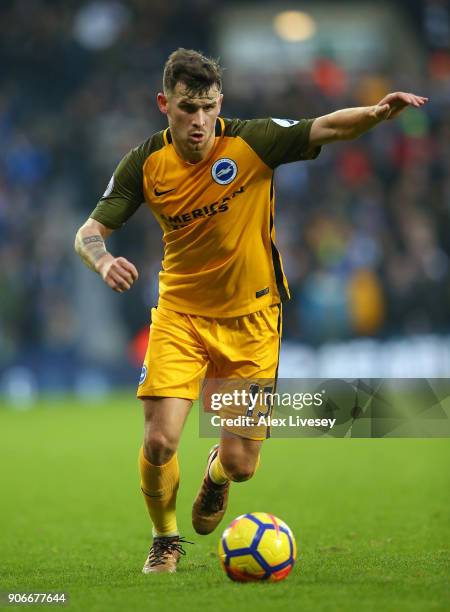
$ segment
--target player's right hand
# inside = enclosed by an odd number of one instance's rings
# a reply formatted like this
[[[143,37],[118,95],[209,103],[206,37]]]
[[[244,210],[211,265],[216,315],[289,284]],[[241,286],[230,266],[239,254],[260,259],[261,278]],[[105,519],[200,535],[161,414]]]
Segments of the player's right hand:
[[[138,272],[135,266],[124,257],[114,257],[108,253],[98,261],[97,270],[104,281],[110,288],[119,293],[129,290],[138,277]]]

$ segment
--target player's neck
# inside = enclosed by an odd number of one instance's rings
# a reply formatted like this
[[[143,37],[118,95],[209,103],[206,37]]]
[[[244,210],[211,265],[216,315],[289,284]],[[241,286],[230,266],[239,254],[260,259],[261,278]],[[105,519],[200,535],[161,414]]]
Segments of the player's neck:
[[[197,151],[191,149],[187,147],[175,137],[172,132],[172,141],[174,146],[177,153],[184,161],[194,164],[199,163],[208,157],[215,143],[215,135],[213,131],[206,145],[201,149]]]

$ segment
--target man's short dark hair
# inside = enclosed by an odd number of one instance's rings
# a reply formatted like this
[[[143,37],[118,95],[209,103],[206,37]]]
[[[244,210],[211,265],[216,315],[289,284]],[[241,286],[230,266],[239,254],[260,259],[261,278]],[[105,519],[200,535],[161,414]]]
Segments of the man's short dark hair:
[[[170,55],[165,65],[163,77],[163,86],[166,93],[173,92],[177,83],[181,82],[186,85],[187,91],[192,95],[200,95],[205,94],[213,85],[217,85],[220,92],[222,85],[222,70],[217,60],[209,58],[194,50],[188,50],[183,48],[179,48]]]

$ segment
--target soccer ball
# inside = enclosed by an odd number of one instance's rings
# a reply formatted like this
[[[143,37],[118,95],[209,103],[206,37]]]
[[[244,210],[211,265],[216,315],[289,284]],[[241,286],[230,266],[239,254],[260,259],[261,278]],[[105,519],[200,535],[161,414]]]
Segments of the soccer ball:
[[[283,580],[291,571],[296,558],[296,543],[292,531],[283,521],[270,514],[261,512],[246,513],[238,517],[226,528],[219,542],[219,556],[222,566],[229,578],[236,581],[243,582],[264,580],[273,581]]]

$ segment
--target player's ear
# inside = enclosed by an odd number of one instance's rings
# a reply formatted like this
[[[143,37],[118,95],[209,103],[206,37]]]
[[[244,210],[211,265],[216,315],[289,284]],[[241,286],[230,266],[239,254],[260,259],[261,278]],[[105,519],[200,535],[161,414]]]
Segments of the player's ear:
[[[166,95],[164,93],[160,92],[157,95],[157,104],[159,109],[163,114],[167,114],[168,103],[168,99]]]
[[[223,99],[223,95],[222,92],[219,96],[218,105],[218,111],[220,114]]]

